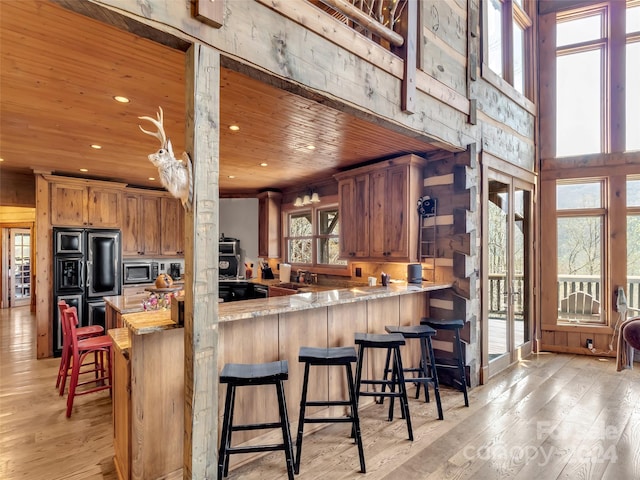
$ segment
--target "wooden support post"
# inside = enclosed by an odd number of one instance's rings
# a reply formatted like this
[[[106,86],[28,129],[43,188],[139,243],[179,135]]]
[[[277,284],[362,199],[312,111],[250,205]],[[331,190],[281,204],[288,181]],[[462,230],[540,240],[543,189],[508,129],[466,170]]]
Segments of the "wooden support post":
[[[404,36],[405,40],[402,46],[393,49],[394,53],[398,54],[404,61],[404,69],[401,87],[401,108],[403,112],[411,114],[415,112],[416,92],[417,58],[418,50],[417,46],[418,34],[418,4],[417,0],[407,0],[406,8],[404,9],[399,27],[400,33]]]
[[[195,0],[194,9],[195,17],[199,20],[212,26],[215,28],[219,28],[223,26],[225,0]]]
[[[217,472],[218,408],[218,305],[217,301],[219,186],[219,117],[220,95],[220,54],[207,46],[195,44],[191,46],[186,55],[186,134],[185,145],[193,163],[193,209],[186,213],[185,234],[185,322],[184,326],[185,352],[185,410],[184,465],[183,478],[216,478]]]

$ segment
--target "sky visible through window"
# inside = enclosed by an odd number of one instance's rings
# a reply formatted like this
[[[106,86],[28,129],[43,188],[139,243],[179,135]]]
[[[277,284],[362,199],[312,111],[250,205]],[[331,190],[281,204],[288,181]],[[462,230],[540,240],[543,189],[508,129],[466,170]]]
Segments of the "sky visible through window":
[[[606,97],[603,93],[604,86],[601,73],[607,64],[605,56],[605,44],[596,44],[585,50],[563,54],[560,50],[557,59],[557,81],[556,98],[557,106],[556,157],[600,153],[605,149],[602,144],[603,130],[602,119],[606,118],[606,105],[601,105],[601,99]],[[627,8],[626,17],[626,31],[628,38],[626,46],[625,125],[626,151],[640,150],[640,41],[632,41],[638,38],[629,35],[640,31],[640,7]],[[600,11],[593,15],[558,23],[556,33],[556,46],[560,48],[597,40],[604,37],[603,23],[604,13]]]

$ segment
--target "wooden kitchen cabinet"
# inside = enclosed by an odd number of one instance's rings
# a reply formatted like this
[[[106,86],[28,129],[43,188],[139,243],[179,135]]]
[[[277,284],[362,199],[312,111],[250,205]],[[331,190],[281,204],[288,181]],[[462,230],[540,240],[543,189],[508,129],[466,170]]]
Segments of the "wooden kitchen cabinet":
[[[341,248],[341,257],[352,259],[364,259],[392,261],[417,261],[418,221],[416,201],[422,195],[423,167],[427,160],[415,155],[407,155],[402,157],[355,169],[335,175],[339,183],[339,204],[341,228],[340,244]]]
[[[162,197],[161,202],[161,254],[165,256],[180,256],[184,255],[184,211],[180,200],[170,197]]]
[[[116,186],[120,184],[113,184],[109,187],[100,185],[107,182],[96,182],[83,180],[65,179],[63,182],[50,182],[51,202],[51,225],[58,226],[97,227],[114,228],[119,228],[121,223],[121,213],[122,190]]]
[[[278,258],[280,254],[281,210],[281,203],[282,193],[273,191],[268,191],[258,194],[259,208],[259,221],[258,230],[259,234],[258,243],[258,256],[266,258]]]
[[[123,256],[151,256],[160,255],[161,229],[161,197],[156,195],[126,192],[123,201],[122,248]]]
[[[339,201],[340,235],[340,256],[344,258],[364,258],[369,256],[369,224],[370,220],[369,205],[369,173],[345,177],[339,181]],[[367,232],[364,236],[361,232]]]

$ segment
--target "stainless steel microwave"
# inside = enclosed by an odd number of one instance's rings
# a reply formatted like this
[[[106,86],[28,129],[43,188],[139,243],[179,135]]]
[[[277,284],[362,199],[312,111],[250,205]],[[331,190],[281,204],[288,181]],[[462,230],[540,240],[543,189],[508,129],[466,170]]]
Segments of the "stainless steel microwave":
[[[137,261],[133,262],[123,262],[123,284],[126,285],[136,284],[153,283],[156,279],[159,273],[158,262],[152,262]]]

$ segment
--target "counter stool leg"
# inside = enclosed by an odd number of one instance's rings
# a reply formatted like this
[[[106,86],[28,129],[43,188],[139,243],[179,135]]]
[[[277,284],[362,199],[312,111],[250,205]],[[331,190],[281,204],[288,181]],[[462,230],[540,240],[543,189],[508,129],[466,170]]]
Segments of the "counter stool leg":
[[[463,362],[460,333],[459,329],[456,329],[455,334],[455,338],[457,361],[459,374],[465,402],[465,406],[468,407],[469,403],[467,390],[466,375]]]
[[[428,365],[427,360],[427,341],[424,337],[420,337],[420,342],[421,356],[419,368],[419,374],[422,378],[426,378],[432,375],[427,374],[432,370]],[[425,403],[430,403],[428,383],[418,382],[416,394],[416,399],[420,398],[419,397],[419,392],[421,385],[424,387],[425,395]]]
[[[359,458],[362,473],[366,473],[364,453],[359,420],[356,392],[350,363],[345,365],[346,369],[349,394],[349,397],[351,405],[352,429],[355,435],[355,440],[358,448]]]
[[[388,374],[390,370],[391,350],[392,349],[387,349],[387,353],[385,363],[383,380],[386,382],[388,379]],[[384,400],[384,396],[380,396],[376,401],[377,404],[383,404]],[[385,382],[382,385],[381,392],[385,392],[386,386]]]
[[[289,480],[294,480],[294,467],[292,443],[291,439],[290,430],[285,398],[284,389],[282,381],[278,381],[276,384],[282,429],[288,477]]]
[[[310,364],[305,361],[305,369],[304,373],[303,386],[300,403],[300,407],[298,427],[296,443],[296,452],[294,470],[295,474],[299,474],[300,461],[301,457],[303,434],[307,394],[308,379],[309,375]]]
[[[396,348],[393,348],[394,359],[393,360],[393,365],[391,371],[392,372],[390,388],[390,392],[395,392],[395,385],[399,382],[398,378],[397,369],[398,366],[395,353]],[[388,420],[391,421],[393,420],[393,416],[395,397],[391,396],[388,416]],[[401,415],[404,420],[404,411],[401,406]],[[392,348],[388,348],[388,355],[391,355]],[[385,386],[383,383],[383,390]],[[401,392],[400,388],[399,390],[400,394]]]
[[[431,366],[431,377],[433,378],[434,390],[434,395],[435,395],[438,413],[438,418],[443,421],[443,413],[439,389],[439,382],[436,368],[435,357],[432,345],[431,339],[429,337],[426,341],[429,358]]]
[[[228,470],[228,460],[229,456],[226,451],[229,447],[230,437],[230,409],[232,404],[233,396],[232,391],[234,387],[228,383],[226,393],[225,406],[220,446],[218,457],[218,478],[221,479],[226,476],[224,472]]]
[[[401,408],[403,412],[403,416],[406,420],[409,437],[409,440],[413,441],[413,434],[409,410],[407,394],[403,369],[399,346],[394,348],[394,353],[395,357],[394,362],[396,366],[396,371],[398,382],[398,387],[401,394],[400,398]]]
[[[355,395],[356,409],[358,409],[361,384],[362,374],[362,369],[364,361],[363,357],[364,353],[364,349],[363,345],[359,345],[358,348],[356,367],[355,390]],[[355,425],[352,425],[351,438],[356,438]]]

